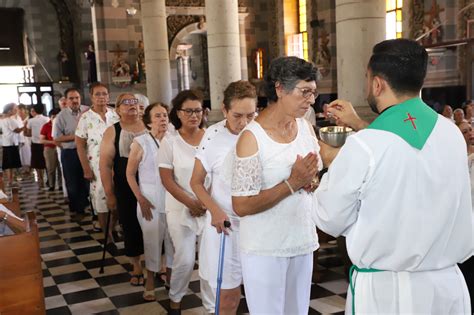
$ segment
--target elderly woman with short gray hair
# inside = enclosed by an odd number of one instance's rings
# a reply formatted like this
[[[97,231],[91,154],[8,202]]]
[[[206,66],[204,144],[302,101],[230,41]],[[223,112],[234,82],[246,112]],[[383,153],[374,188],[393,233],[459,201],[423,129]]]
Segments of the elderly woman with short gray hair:
[[[233,164],[232,185],[232,202],[235,213],[240,216],[240,240],[242,271],[247,303],[251,314],[307,314],[309,306],[313,257],[313,252],[319,247],[315,224],[311,217],[313,182],[322,166],[317,139],[309,122],[302,118],[317,97],[316,83],[317,69],[310,63],[296,57],[281,57],[272,62],[265,77],[264,86],[269,103],[254,121],[250,122],[240,135],[236,147],[236,156]]]

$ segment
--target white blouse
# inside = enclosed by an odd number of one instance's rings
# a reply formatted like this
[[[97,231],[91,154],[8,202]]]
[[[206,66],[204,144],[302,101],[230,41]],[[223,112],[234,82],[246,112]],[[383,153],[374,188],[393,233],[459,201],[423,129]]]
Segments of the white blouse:
[[[244,253],[267,256],[284,257],[290,257],[311,253],[319,247],[315,225],[311,215],[312,203],[312,194],[301,189],[293,194],[282,200],[278,204],[271,208],[259,213],[242,217],[240,221],[240,229],[241,249]],[[305,156],[310,152],[318,153],[319,169],[323,168],[319,153],[319,146],[315,137],[310,131],[310,125],[303,119],[297,119],[298,133],[295,139],[289,143],[279,143],[270,138],[258,122],[253,121],[244,129],[252,132],[256,139],[258,146],[258,151],[255,155],[244,158],[236,157],[233,165],[232,188],[232,196],[249,196],[258,195],[260,191],[269,189],[289,178],[292,167],[298,155]]]
[[[158,166],[161,168],[173,169],[174,181],[191,197],[195,199],[196,198],[190,186],[190,180],[193,172],[195,156],[198,148],[198,146],[192,146],[185,141],[178,132],[175,135],[167,134],[163,139],[161,143],[161,153],[158,158]],[[204,216],[195,218],[190,215],[189,210],[186,206],[176,199],[168,192],[166,192],[165,205],[167,215],[180,215],[182,224],[189,227],[195,232],[199,234],[202,229]]]

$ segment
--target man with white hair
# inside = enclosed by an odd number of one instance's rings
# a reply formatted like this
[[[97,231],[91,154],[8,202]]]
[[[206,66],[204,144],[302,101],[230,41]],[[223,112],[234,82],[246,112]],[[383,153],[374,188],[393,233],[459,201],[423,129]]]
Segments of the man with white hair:
[[[465,121],[465,117],[464,112],[461,108],[458,108],[454,110],[453,114],[453,118],[456,125],[458,125]]]
[[[138,102],[138,104],[139,116],[142,117],[144,113],[145,108],[149,106],[150,104],[150,102],[147,96],[144,95],[139,93],[138,93],[134,94],[135,98],[137,98]]]
[[[64,96],[62,97],[58,100],[59,109],[60,108],[61,110],[67,107],[67,100],[65,96]]]

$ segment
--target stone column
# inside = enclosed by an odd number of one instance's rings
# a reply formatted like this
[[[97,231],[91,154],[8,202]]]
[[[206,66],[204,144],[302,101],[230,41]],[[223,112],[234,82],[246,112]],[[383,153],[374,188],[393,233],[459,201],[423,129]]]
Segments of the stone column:
[[[183,59],[180,55],[176,58],[177,70],[178,87],[178,91],[181,91],[185,89],[184,87],[183,72]]]
[[[246,17],[250,14],[246,13],[239,13],[239,21],[240,43],[240,49],[241,79],[244,80],[248,80],[249,73],[248,69],[247,58],[247,47],[246,38],[245,21]]]
[[[147,95],[151,102],[162,102],[166,104],[171,104],[172,94],[168,41],[167,35],[166,12],[165,0],[141,0],[141,8],[144,46],[147,78],[146,82],[147,90]]]
[[[189,56],[184,55],[182,55],[176,58],[177,62],[178,86],[179,90],[179,91],[186,90],[190,88],[189,79]]]
[[[368,62],[371,55],[372,49],[375,44],[385,39],[385,17],[386,13],[385,8],[385,1],[373,0],[336,0],[336,31],[337,53],[337,72],[338,98],[350,100],[362,118],[373,118],[366,100],[365,76]]]
[[[212,121],[217,120],[220,115],[220,109],[223,99],[223,92],[229,83],[242,79],[241,78],[240,42],[239,33],[238,0],[206,0],[205,6],[207,30],[209,66],[209,80],[212,112],[209,119]]]

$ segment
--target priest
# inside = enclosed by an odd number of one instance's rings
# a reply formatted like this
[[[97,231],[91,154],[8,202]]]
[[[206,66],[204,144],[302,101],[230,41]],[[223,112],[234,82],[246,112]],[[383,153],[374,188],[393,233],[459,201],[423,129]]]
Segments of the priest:
[[[330,104],[329,110],[341,124],[350,126],[359,131],[350,137],[340,150],[322,144],[321,155],[329,170],[323,177],[313,199],[314,220],[321,230],[334,236],[345,235],[348,253],[353,264],[350,274],[350,288],[347,295],[346,314],[470,314],[469,296],[464,278],[456,264],[469,258],[473,253],[473,218],[466,148],[462,135],[452,122],[436,113],[421,100],[420,93],[426,73],[428,56],[426,50],[414,41],[406,39],[386,40],[375,45],[368,65],[366,78],[367,100],[372,110],[380,115],[370,124],[362,121],[348,101],[336,100]]]

